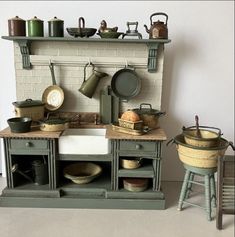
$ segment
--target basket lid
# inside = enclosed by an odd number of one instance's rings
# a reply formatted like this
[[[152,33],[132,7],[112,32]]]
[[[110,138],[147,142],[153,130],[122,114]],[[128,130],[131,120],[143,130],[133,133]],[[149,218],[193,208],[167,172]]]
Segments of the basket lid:
[[[15,107],[19,108],[28,107],[37,106],[41,106],[45,104],[40,100],[37,100],[27,99],[23,101],[17,101],[12,103]]]

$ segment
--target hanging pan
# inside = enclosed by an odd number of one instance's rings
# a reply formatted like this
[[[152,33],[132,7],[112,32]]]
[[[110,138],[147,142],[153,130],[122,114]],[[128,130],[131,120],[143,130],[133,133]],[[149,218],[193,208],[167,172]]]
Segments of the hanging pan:
[[[43,91],[42,100],[44,104],[45,102],[45,108],[49,111],[54,111],[58,109],[62,106],[64,99],[64,93],[62,89],[62,88],[57,85],[56,86],[56,81],[54,71],[54,67],[52,63],[50,63],[49,66],[51,72],[52,80],[52,85],[46,88],[44,92]]]
[[[126,102],[134,97],[139,94],[141,87],[141,80],[133,69],[129,67],[127,67],[125,68],[120,70],[115,73],[112,78],[111,82],[111,86],[112,90],[116,96],[120,98],[122,101],[126,101]]]

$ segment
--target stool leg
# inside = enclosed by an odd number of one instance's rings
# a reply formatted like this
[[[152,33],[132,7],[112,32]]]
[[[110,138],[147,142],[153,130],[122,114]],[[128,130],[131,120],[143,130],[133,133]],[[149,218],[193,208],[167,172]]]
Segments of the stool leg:
[[[211,220],[211,197],[210,182],[210,175],[205,175],[205,205],[207,214],[207,218],[210,222]]]
[[[186,195],[187,187],[188,182],[190,175],[191,172],[188,170],[186,170],[186,172],[184,178],[183,184],[181,190],[180,196],[178,204],[178,209],[179,211],[182,210],[183,201],[184,201]]]
[[[189,197],[190,192],[192,192],[192,184],[193,183],[189,182],[188,185],[185,198],[188,199]],[[194,173],[191,172],[190,174],[189,181],[192,181],[194,180]]]
[[[216,207],[216,191],[215,180],[214,175],[213,173],[210,177],[210,182],[211,192],[211,196],[212,206],[215,207]]]

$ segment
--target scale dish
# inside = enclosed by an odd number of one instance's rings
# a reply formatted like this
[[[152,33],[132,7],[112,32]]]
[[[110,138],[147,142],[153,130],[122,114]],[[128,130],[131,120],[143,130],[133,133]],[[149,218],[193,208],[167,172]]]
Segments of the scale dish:
[[[115,32],[110,31],[108,32],[101,32],[96,34],[98,35],[102,38],[118,38],[121,34],[122,36],[123,32]]]

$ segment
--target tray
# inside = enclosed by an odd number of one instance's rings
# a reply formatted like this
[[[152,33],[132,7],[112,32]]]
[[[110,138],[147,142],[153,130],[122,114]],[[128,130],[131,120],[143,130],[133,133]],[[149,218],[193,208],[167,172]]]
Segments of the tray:
[[[112,124],[112,130],[119,132],[128,134],[133,135],[138,135],[136,136],[142,135],[147,133],[147,130],[137,130],[121,127],[117,125],[119,124]]]

